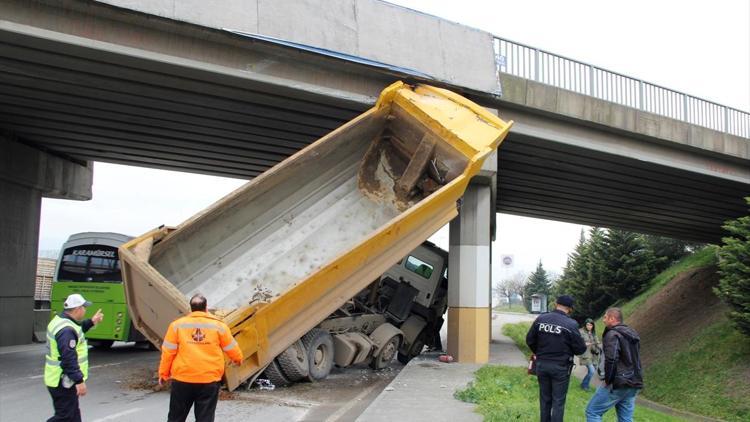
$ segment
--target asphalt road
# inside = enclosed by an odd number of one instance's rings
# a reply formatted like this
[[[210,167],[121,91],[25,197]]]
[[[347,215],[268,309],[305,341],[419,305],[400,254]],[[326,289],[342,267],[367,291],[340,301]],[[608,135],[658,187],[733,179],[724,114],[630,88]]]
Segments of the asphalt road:
[[[335,369],[327,379],[316,384],[304,383],[271,391],[249,390],[238,390],[232,393],[223,392],[217,408],[217,420],[224,421],[268,420],[299,421],[343,421],[354,420],[400,371],[402,365],[394,361],[389,368],[375,372],[366,367]],[[166,420],[169,397],[168,391],[156,391],[155,373],[159,358],[159,352],[139,349],[127,344],[116,343],[112,349],[104,351],[90,349],[90,377],[87,382],[88,394],[80,400],[83,420],[94,422],[115,421],[130,421],[145,422]],[[45,420],[52,415],[52,401],[44,385],[42,375],[46,344],[0,348],[0,422],[35,421]]]

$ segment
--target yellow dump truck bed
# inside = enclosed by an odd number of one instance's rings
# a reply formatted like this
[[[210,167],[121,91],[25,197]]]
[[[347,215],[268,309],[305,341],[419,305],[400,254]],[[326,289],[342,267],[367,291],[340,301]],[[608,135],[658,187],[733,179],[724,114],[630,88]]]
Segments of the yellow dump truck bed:
[[[134,324],[155,344],[160,345],[169,322],[188,311],[188,298],[196,292],[206,295],[209,306],[228,323],[246,358],[241,367],[227,367],[226,384],[231,390],[263,369],[266,364],[457,215],[457,203],[472,176],[478,173],[484,159],[499,145],[511,126],[472,102],[448,91],[424,85],[413,87],[397,82],[383,91],[376,106],[256,178],[176,228],[156,228],[119,248],[126,294]]]

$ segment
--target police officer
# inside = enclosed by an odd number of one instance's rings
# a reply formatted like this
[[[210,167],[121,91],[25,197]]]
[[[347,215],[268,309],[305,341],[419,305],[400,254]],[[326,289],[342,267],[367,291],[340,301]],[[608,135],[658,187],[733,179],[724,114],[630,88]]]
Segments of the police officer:
[[[44,371],[44,381],[52,398],[55,414],[46,422],[55,421],[81,422],[81,416],[79,405],[79,398],[87,393],[87,388],[85,382],[88,377],[88,346],[84,333],[103,320],[103,315],[100,308],[91,319],[84,320],[86,307],[91,306],[92,302],[85,300],[81,294],[70,294],[64,302],[64,311],[51,320],[47,328],[47,339],[49,348]]]
[[[540,408],[540,422],[563,422],[564,409],[571,371],[573,364],[573,356],[581,354],[586,350],[586,345],[578,330],[578,324],[569,315],[574,305],[574,299],[567,295],[560,295],[556,301],[556,310],[540,315],[534,322],[527,333],[526,342],[529,347],[536,356],[536,370],[539,386]]]
[[[159,369],[159,385],[172,378],[168,422],[184,422],[193,406],[196,422],[213,422],[222,378],[225,368],[224,353],[235,365],[240,365],[243,360],[242,352],[226,324],[214,316],[207,312],[207,301],[204,296],[197,294],[190,299],[191,313],[172,322],[168,328],[162,344],[162,354]]]

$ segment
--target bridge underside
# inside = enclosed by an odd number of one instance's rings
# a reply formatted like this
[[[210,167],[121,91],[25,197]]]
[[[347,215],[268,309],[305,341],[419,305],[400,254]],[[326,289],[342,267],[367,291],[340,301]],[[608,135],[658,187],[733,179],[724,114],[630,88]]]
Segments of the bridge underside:
[[[166,22],[149,25],[166,27],[134,36],[126,30],[82,11],[65,19],[80,19],[100,41],[46,31],[38,26],[61,30],[50,23],[0,21],[0,129],[23,143],[73,161],[97,161],[250,179],[370,107],[380,89],[395,80],[410,76],[363,63],[356,63],[219,31]],[[718,242],[723,221],[747,213],[742,198],[750,192],[750,183],[645,159],[628,148],[589,149],[584,142],[572,143],[538,135],[533,126],[534,112],[515,109],[509,114],[519,123],[499,152],[497,210],[501,212],[606,227],[616,227],[698,241]],[[501,118],[507,105],[492,96],[464,92],[483,105],[500,109]],[[599,128],[579,127],[576,138],[610,136]],[[147,49],[153,46],[171,46],[173,55]],[[721,162],[720,156],[702,160]]]
[[[748,195],[748,185],[736,182],[731,182],[671,167],[558,143],[511,132],[499,151],[497,212],[603,227],[616,228],[702,242],[718,242],[723,233],[720,227],[726,219],[747,214],[747,207],[741,197]]]

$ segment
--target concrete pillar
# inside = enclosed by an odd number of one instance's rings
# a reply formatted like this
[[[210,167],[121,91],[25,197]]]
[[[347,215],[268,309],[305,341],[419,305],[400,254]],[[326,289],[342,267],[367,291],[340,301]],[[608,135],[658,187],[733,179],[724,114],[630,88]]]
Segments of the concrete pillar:
[[[489,360],[490,324],[491,231],[490,222],[493,211],[491,189],[489,185],[470,184],[464,196],[459,216],[450,223],[449,239],[450,247],[449,261],[448,324],[448,353],[454,356],[460,363],[485,363]]]
[[[46,153],[10,138],[0,135],[0,346],[26,344],[32,341],[34,316],[33,312],[41,204],[41,197],[85,200],[90,199],[93,175],[92,168],[89,162],[78,163]]]
[[[40,213],[42,196],[41,191],[0,179],[0,252],[0,309],[0,346],[30,343],[32,341],[34,296]]]

